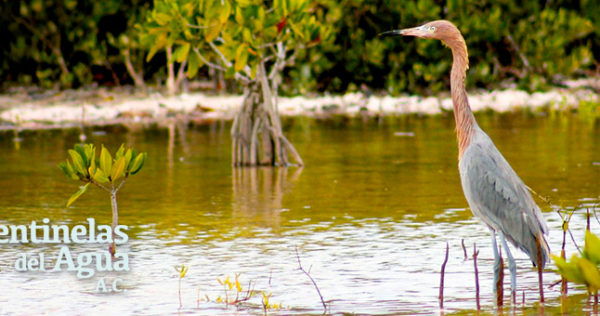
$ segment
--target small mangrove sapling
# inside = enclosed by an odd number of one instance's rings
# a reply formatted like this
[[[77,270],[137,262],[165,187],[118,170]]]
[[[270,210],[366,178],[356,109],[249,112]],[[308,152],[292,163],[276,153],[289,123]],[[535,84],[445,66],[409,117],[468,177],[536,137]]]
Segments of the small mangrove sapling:
[[[594,296],[600,288],[600,238],[586,229],[585,236],[585,244],[584,249],[581,255],[577,254],[573,254],[569,261],[565,260],[562,256],[554,255],[552,257],[558,269],[558,273],[567,280],[576,284],[580,284],[585,285],[589,294]]]
[[[80,189],[70,197],[67,203],[67,208],[88,189],[88,185],[93,184],[102,189],[110,194],[112,213],[112,243],[108,251],[114,256],[116,250],[115,239],[115,229],[118,223],[118,208],[116,195],[130,175],[134,175],[141,170],[145,162],[147,155],[146,153],[137,153],[132,147],[126,151],[122,144],[113,157],[103,145],[102,146],[99,158],[97,159],[94,145],[90,144],[75,145],[75,147],[67,151],[72,161],[67,160],[59,164],[60,169],[71,179],[80,181],[85,183]]]
[[[179,301],[179,307],[180,309],[184,306],[182,305],[181,290],[182,280],[186,275],[189,269],[189,266],[183,265],[179,265],[181,266],[175,266],[175,270],[179,273],[179,287],[178,291]]]

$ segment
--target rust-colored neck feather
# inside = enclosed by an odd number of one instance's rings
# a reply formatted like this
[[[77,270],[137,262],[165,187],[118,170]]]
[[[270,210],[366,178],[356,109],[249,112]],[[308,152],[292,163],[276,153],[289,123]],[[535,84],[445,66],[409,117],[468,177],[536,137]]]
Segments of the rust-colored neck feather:
[[[459,161],[465,150],[469,145],[474,132],[474,127],[476,123],[469,104],[465,85],[466,71],[468,68],[468,55],[465,41],[459,32],[455,36],[442,40],[452,50],[453,58],[453,63],[451,73],[451,94],[454,107],[454,112],[456,123],[456,128],[458,141],[459,155]]]

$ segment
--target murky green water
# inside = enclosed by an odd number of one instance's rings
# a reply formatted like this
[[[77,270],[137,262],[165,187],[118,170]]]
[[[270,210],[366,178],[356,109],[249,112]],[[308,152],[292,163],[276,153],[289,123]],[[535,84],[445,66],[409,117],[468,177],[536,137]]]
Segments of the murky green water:
[[[129,254],[131,271],[119,273],[102,272],[89,279],[79,280],[73,272],[15,272],[14,263],[21,253],[46,254],[48,263],[54,262],[60,245],[0,245],[0,314],[27,314],[45,311],[54,314],[153,314],[184,313],[211,314],[262,314],[261,297],[257,295],[239,309],[215,301],[225,293],[217,280],[239,273],[244,290],[251,281],[253,289],[271,293],[271,303],[280,303],[286,308],[273,314],[322,313],[321,301],[309,279],[299,270],[295,250],[297,246],[303,265],[316,281],[332,313],[438,313],[439,272],[446,242],[451,246],[446,272],[445,305],[449,312],[475,308],[473,261],[465,261],[461,244],[463,238],[471,253],[473,242],[480,248],[479,264],[482,304],[489,311],[492,307],[492,258],[488,230],[473,218],[461,191],[457,167],[453,117],[389,118],[382,123],[340,120],[321,122],[304,119],[287,120],[287,133],[305,160],[306,167],[231,169],[229,127],[219,124],[196,127],[170,139],[166,130],[109,130],[107,134],[88,132],[90,142],[115,148],[123,142],[149,154],[146,167],[126,184],[119,195],[120,223],[129,226],[129,241],[118,249]],[[576,119],[537,117],[515,114],[478,116],[479,121],[520,176],[530,187],[562,207],[593,206],[600,194],[600,129]],[[100,223],[110,223],[110,203],[104,192],[94,188],[69,208],[63,207],[69,195],[77,190],[77,184],[64,177],[56,165],[66,157],[66,150],[78,141],[79,131],[23,132],[19,150],[15,149],[12,132],[0,136],[0,224],[24,224],[49,218],[52,224],[83,225],[90,216]],[[519,303],[525,291],[525,306],[532,309],[537,298],[537,277],[525,255],[517,252]],[[540,203],[551,230],[549,244],[558,253],[562,239],[560,218],[547,204]],[[100,277],[106,277],[107,283],[119,277],[124,292],[106,294],[95,292]],[[179,309],[178,275],[173,266],[180,264],[191,266],[181,285],[183,309]],[[103,251],[107,245],[72,243],[70,252]],[[576,215],[571,226],[578,241],[583,240],[584,216]],[[548,309],[558,308],[559,285],[547,290]],[[574,297],[571,309],[586,309],[583,295]],[[549,271],[544,275],[547,287],[559,278]],[[411,132],[415,136],[403,136],[397,132]],[[593,223],[592,230],[600,230],[600,224]],[[576,251],[570,243],[567,252]]]

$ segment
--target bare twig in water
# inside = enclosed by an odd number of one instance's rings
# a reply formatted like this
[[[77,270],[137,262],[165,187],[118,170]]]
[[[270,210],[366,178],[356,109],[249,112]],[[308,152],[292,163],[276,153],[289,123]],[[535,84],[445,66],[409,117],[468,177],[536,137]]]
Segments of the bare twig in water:
[[[589,208],[586,208],[586,218],[587,222],[586,227],[586,231],[590,231],[590,215]]]
[[[503,292],[504,270],[504,263],[502,255],[502,248],[500,245],[499,250],[499,256],[500,264],[499,277],[496,284],[495,283],[496,288],[496,292],[497,298],[496,296],[497,307],[500,311],[502,309],[503,305]]]
[[[548,286],[548,289],[552,289],[555,286],[561,283],[562,281],[563,280],[558,280],[552,283]]]
[[[439,293],[440,309],[443,310],[444,296],[443,291],[444,293],[444,282],[445,270],[448,259],[449,253],[449,246],[447,241],[446,245],[446,249],[445,258],[441,268],[440,286]]]
[[[560,206],[555,207],[552,203],[550,199],[550,198],[542,196],[535,191],[529,187],[527,187],[531,193],[535,195],[543,201],[549,206],[553,208],[564,222],[566,220],[565,219],[561,213],[561,211],[565,213],[569,213],[568,218],[566,221],[569,222],[571,217],[576,209],[569,211]],[[568,227],[567,229],[573,243],[577,249],[580,255],[582,252],[580,248],[576,242],[574,237],[570,229]]]
[[[181,284],[182,278],[179,278],[179,287],[178,291],[179,301],[179,309],[183,308],[182,307],[181,289]]]
[[[563,223],[567,222],[567,226],[566,229],[569,234],[572,241],[579,253],[580,254],[582,254],[582,252],[580,248],[576,242],[574,237],[568,225],[569,221],[570,223],[571,218],[574,213],[576,209],[571,210],[573,211],[568,212],[568,217],[566,218],[565,219],[559,211],[557,211],[557,212],[563,221]]]
[[[327,311],[327,306],[325,301],[316,282],[310,274],[308,270],[307,272],[302,266],[297,247],[295,247],[295,250],[298,263],[299,267],[299,270],[303,272],[310,280],[314,286],[320,298],[322,304],[324,308],[324,315]]]
[[[467,251],[464,243],[464,239],[461,239],[461,243],[464,255],[464,261],[468,260]]]
[[[566,259],[566,253],[565,249],[566,243],[566,235],[568,228],[568,221],[563,221],[562,229],[563,231],[563,237],[561,251],[561,259],[562,257],[565,261]],[[561,287],[561,296],[562,294],[565,298],[568,292],[568,286],[566,278],[561,274],[561,281],[560,279]],[[570,220],[570,215],[569,218]]]
[[[595,204],[592,208],[592,212],[593,212],[595,218],[600,225],[600,219],[599,219],[597,214],[596,209],[597,208],[599,204]]]
[[[476,245],[474,242],[473,253],[474,269],[475,277],[476,297],[476,301],[477,311],[480,311],[480,295],[479,280],[478,275],[477,258],[479,254],[479,252],[476,247]]]

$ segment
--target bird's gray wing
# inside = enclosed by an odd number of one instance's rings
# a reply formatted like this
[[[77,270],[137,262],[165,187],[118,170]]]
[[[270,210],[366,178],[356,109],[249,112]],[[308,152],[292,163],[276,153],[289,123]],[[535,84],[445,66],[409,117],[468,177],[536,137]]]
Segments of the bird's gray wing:
[[[489,137],[483,131],[478,130],[479,135],[473,138],[471,143],[464,153],[459,164],[462,185],[465,196],[473,213],[494,230],[501,231],[508,240],[519,248],[528,253],[533,262],[537,263],[537,242],[541,242],[543,248],[548,248],[542,235],[547,233],[547,227],[539,209],[522,181],[497,149]],[[544,263],[547,258],[548,252],[543,251]]]

